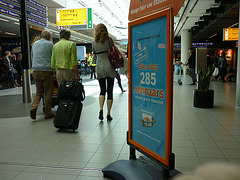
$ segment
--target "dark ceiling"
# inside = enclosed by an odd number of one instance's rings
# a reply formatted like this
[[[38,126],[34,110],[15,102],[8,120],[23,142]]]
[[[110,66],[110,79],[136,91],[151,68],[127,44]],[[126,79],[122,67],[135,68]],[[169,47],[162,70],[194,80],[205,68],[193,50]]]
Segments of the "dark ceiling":
[[[220,7],[214,8],[210,8],[206,10],[206,14],[209,14],[207,15],[201,16],[199,21],[195,23],[195,26],[191,28],[192,38],[193,41],[209,41],[214,42],[218,41],[219,42],[223,40],[223,28],[233,27],[234,28],[238,28],[239,16],[239,0],[215,0],[216,3],[221,3]]]

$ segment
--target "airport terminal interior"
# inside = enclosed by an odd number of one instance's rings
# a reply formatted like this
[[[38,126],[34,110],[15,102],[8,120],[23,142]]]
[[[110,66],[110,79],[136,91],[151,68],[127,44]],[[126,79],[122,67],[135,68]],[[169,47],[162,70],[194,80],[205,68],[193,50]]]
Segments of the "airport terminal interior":
[[[90,79],[90,75],[85,75],[83,70],[81,75],[86,97],[83,102],[83,107],[79,123],[79,127],[76,131],[68,130],[60,130],[54,127],[53,122],[54,118],[46,119],[43,112],[43,99],[40,103],[35,121],[30,116],[31,102],[24,102],[24,85],[13,88],[7,86],[5,81],[0,88],[0,180],[96,180],[111,179],[103,176],[102,169],[111,163],[118,160],[129,160],[130,151],[126,134],[129,129],[129,83],[129,79],[124,74],[120,75],[123,88],[127,92],[122,92],[115,78],[113,92],[113,105],[111,113],[113,120],[107,121],[107,108],[105,104],[103,112],[104,116],[103,122],[98,119],[99,107],[99,84],[97,79]],[[174,18],[174,47],[173,60],[185,63],[189,57],[188,50],[190,42],[192,47],[205,49],[212,65],[215,61],[215,57],[223,51],[226,52],[228,65],[233,70],[228,72],[228,76],[223,83],[217,78],[211,78],[210,89],[214,90],[214,106],[210,108],[198,108],[193,106],[194,91],[199,85],[190,85],[192,81],[187,69],[178,69],[173,64],[173,83],[172,150],[175,155],[175,170],[184,173],[192,172],[197,168],[211,162],[240,165],[240,103],[236,96],[240,96],[238,80],[240,73],[237,72],[238,46],[238,40],[224,41],[223,28],[238,28],[239,16],[239,0],[184,0],[179,12]],[[94,35],[94,27],[99,23],[105,23],[114,42],[122,52],[127,53],[128,31],[128,15],[130,0],[51,0],[47,1],[41,0],[27,1],[35,5],[27,5],[35,7],[38,3],[48,11],[47,27],[43,27],[45,20],[36,19],[29,22],[29,45],[39,39],[39,32],[45,28],[52,33],[52,39],[55,44],[59,39],[59,32],[62,27],[56,25],[56,10],[61,9],[92,8],[93,15],[92,28],[70,29],[72,33],[72,41],[76,42],[77,46],[83,48],[85,54],[91,52],[91,45]],[[20,44],[21,40],[20,36],[19,19],[7,13],[1,9],[9,10],[12,2],[13,12],[17,14],[19,9],[14,9],[20,1],[13,1],[3,0],[0,6],[0,58],[4,57],[4,51],[11,49],[16,55],[21,52]],[[28,89],[30,93],[28,99],[32,99],[36,90],[31,74],[31,82]],[[137,158],[146,156],[140,152],[136,151]],[[56,114],[58,106],[54,106],[51,110]],[[39,14],[36,9],[31,11]]]

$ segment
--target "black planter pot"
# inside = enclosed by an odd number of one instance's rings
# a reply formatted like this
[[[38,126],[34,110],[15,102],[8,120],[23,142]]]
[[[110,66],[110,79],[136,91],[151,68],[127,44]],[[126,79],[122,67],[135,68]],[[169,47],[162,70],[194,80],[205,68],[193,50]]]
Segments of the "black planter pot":
[[[214,90],[202,90],[194,89],[194,103],[193,101],[194,107],[203,108],[213,108],[214,104]]]

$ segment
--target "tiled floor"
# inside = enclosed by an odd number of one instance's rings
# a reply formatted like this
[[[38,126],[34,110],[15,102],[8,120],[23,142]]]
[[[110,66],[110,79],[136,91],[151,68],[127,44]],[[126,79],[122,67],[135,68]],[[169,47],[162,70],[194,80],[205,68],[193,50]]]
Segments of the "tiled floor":
[[[113,161],[120,159],[128,159],[129,153],[129,148],[126,142],[126,132],[128,128],[127,117],[128,98],[127,93],[122,94],[116,83],[114,89],[114,103],[112,113],[113,121],[100,123],[97,117],[99,109],[98,104],[98,84],[96,80],[91,81],[84,79],[85,90],[87,96],[84,102],[84,108],[81,116],[80,127],[77,132],[60,132],[55,129],[53,125],[53,119],[45,120],[42,111],[42,104],[40,104],[37,114],[37,120],[32,121],[28,115],[31,104],[22,104],[21,88],[9,89],[0,91],[0,179],[3,180],[65,180],[96,180],[107,179],[102,177],[101,169]],[[197,86],[190,86],[190,80],[188,76],[183,76],[183,86],[174,83],[174,112],[173,151],[176,156],[176,169],[182,172],[190,171],[208,161],[240,162],[240,112],[238,108],[235,108],[235,83],[225,83],[211,82],[211,88],[215,90],[215,107],[211,109],[202,109],[193,107],[193,90]],[[127,79],[123,79],[123,86],[127,89]],[[32,86],[33,93],[35,91],[34,85]],[[106,108],[104,113],[106,116]],[[138,156],[142,154],[137,153]]]

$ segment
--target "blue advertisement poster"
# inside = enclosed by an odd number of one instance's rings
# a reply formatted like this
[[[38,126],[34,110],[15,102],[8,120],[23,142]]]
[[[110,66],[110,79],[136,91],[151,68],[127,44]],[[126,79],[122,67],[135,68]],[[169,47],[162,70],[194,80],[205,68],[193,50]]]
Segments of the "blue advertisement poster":
[[[85,60],[86,52],[86,47],[84,46],[77,46],[77,58],[79,61],[84,60]]]
[[[165,150],[166,142],[165,144],[166,130],[166,90],[167,56],[167,16],[162,16],[162,17],[136,25],[131,27],[132,40],[131,38],[132,60],[131,64],[132,74],[132,112],[132,139],[152,151],[164,158],[166,153]]]

